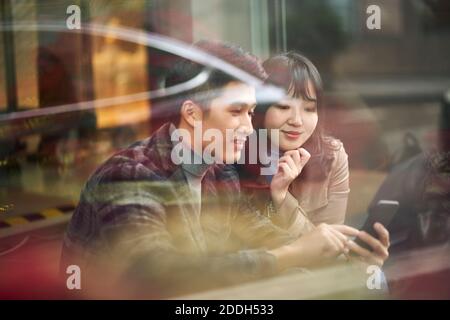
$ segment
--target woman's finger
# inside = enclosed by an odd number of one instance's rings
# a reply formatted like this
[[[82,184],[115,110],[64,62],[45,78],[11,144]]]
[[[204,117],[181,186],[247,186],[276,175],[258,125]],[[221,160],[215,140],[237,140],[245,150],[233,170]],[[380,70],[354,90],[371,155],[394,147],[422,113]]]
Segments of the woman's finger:
[[[297,149],[295,150],[291,150],[286,152],[284,155],[289,156],[293,159],[295,164],[299,171],[300,171],[302,167],[301,162],[302,164],[301,159],[299,151]]]
[[[345,225],[341,225],[335,224],[336,225],[331,225],[331,227],[337,230],[343,234],[347,236],[357,237],[360,232],[359,230],[349,226]]]
[[[283,162],[284,163],[279,163],[279,168],[283,171],[285,175],[290,176],[294,174],[292,173],[290,168],[288,164]]]
[[[380,267],[382,267],[382,266],[384,262],[383,260],[374,255],[372,255],[368,258],[362,257],[363,256],[358,256],[358,260],[359,260],[363,263],[366,268],[367,266],[368,265],[376,265]]]
[[[281,163],[287,163],[289,157],[284,155],[283,156],[279,158],[278,162]]]
[[[280,158],[278,162],[278,164],[285,163],[287,164],[287,157],[284,156]]]
[[[381,267],[384,263],[384,259],[378,256],[372,252],[364,248],[357,244],[352,240],[351,239],[348,243],[348,248],[353,252],[357,254],[361,260],[365,263],[376,265]]]
[[[348,243],[349,239],[347,236],[340,232],[336,229],[332,227],[330,227],[330,231],[343,243],[346,248]]]
[[[302,168],[308,162],[311,156],[310,154],[307,150],[303,148],[299,148],[298,151],[299,151],[302,165]]]
[[[287,156],[286,157],[286,162],[289,166],[291,170],[292,174],[292,178],[293,176],[294,178],[298,175],[298,171],[299,171],[292,158],[293,157]]]
[[[334,250],[337,254],[346,252],[345,251],[346,245],[346,241],[341,240],[332,230],[330,227],[328,230],[328,236],[331,241],[332,241],[334,248]]]
[[[352,240],[351,239],[348,243],[348,245],[349,249],[358,255],[366,259],[370,259],[372,255],[372,253],[368,250],[362,247],[357,244]]]
[[[387,258],[388,254],[387,250],[383,244],[377,239],[370,235],[366,232],[365,231],[361,231],[358,236],[358,237],[369,245],[377,255],[383,258]]]
[[[374,224],[374,228],[377,232],[379,237],[379,239],[384,246],[388,248],[390,245],[389,233],[387,229],[380,223],[378,223],[378,222]]]

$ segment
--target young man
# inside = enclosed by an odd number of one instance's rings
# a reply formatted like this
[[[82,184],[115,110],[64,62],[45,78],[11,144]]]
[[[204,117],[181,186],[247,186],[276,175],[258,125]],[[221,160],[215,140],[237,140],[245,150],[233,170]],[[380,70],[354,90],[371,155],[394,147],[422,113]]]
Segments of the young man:
[[[206,83],[183,98],[174,122],[165,124],[150,137],[114,155],[96,170],[85,186],[64,238],[61,267],[64,272],[69,265],[74,264],[80,267],[82,274],[90,277],[83,283],[95,285],[113,278],[99,280],[107,273],[113,273],[129,284],[137,285],[148,295],[163,296],[221,284],[251,279],[273,273],[276,268],[275,257],[263,250],[240,250],[244,248],[256,248],[270,233],[281,242],[288,240],[287,233],[271,224],[267,219],[254,224],[255,213],[239,207],[239,179],[233,168],[227,165],[238,160],[246,138],[253,130],[251,119],[256,103],[255,88],[217,71],[212,71]],[[257,77],[264,78],[264,72],[257,59],[237,47],[211,42],[198,43],[197,48],[214,55]],[[174,67],[165,85],[181,83],[192,78],[201,71],[201,66],[191,62],[183,61]],[[211,154],[215,161],[204,161],[203,152],[210,142],[204,139],[205,133],[212,129],[222,137],[222,148],[216,148]],[[264,225],[268,227],[262,234],[255,231]],[[177,139],[179,131],[183,133],[183,142]],[[187,158],[192,161],[182,161]]]
[[[129,297],[131,293],[140,297],[163,297],[272,275],[287,268],[305,265],[299,259],[299,251],[311,261],[335,257],[345,250],[346,235],[356,235],[356,230],[343,226],[336,228],[322,226],[299,239],[292,239],[287,232],[273,225],[269,219],[250,208],[241,200],[238,175],[230,164],[239,159],[245,138],[253,131],[251,119],[256,103],[254,88],[217,71],[212,71],[206,83],[180,100],[175,121],[164,125],[150,137],[114,155],[95,171],[85,186],[64,238],[61,268],[65,272],[68,265],[79,265],[85,286],[100,291],[100,296],[107,294],[104,283],[119,281],[122,296]],[[218,43],[202,42],[195,47],[220,58],[247,72],[262,78],[264,74],[261,66],[254,57],[239,48]],[[202,68],[197,64],[184,61],[174,67],[165,85],[183,83],[201,72]],[[207,150],[212,141],[219,142],[213,150]],[[213,137],[207,135],[212,130],[217,134]],[[313,243],[322,243],[319,249]],[[282,208],[282,203],[276,206]]]

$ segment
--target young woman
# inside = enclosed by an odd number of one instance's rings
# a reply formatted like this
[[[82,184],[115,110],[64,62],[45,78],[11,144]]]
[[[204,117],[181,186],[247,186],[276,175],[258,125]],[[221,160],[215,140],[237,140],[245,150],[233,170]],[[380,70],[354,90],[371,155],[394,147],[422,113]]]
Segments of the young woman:
[[[293,52],[273,56],[263,64],[269,77],[266,81],[285,89],[286,97],[270,105],[259,104],[254,121],[255,129],[268,129],[268,140],[277,147],[278,151],[268,155],[277,162],[274,176],[261,176],[261,162],[256,165],[244,165],[239,168],[242,188],[255,209],[265,213],[277,225],[289,231],[292,236],[299,237],[317,231],[318,227],[325,230],[339,244],[345,243],[344,254],[352,250],[371,263],[382,265],[388,255],[389,237],[387,230],[380,224],[376,224],[375,228],[379,234],[379,240],[362,231],[357,236],[374,248],[373,252],[365,249],[348,240],[341,231],[344,223],[349,191],[349,179],[348,158],[343,145],[339,140],[325,134],[323,129],[324,113],[321,77],[315,66],[305,57]],[[271,207],[268,201],[273,201],[272,210],[264,210]]]

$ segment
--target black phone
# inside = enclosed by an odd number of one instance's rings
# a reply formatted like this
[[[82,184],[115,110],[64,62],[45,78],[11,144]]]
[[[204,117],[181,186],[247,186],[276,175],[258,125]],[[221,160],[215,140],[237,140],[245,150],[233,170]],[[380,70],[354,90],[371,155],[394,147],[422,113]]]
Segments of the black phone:
[[[389,226],[391,222],[398,210],[399,206],[399,202],[390,200],[380,200],[373,209],[369,211],[368,217],[363,226],[361,230],[366,232],[376,238],[378,238],[378,234],[374,228],[373,225],[377,222],[381,223],[385,228],[389,230]],[[357,237],[354,241],[359,245],[364,248],[368,250],[372,251],[371,247],[365,242]]]

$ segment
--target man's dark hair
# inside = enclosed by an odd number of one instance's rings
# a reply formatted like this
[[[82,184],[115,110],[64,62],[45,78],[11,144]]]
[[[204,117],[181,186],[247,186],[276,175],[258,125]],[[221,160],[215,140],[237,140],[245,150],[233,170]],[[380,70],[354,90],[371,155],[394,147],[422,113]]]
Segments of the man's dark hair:
[[[266,75],[261,63],[257,57],[244,50],[238,46],[226,43],[215,41],[209,41],[203,40],[194,44],[193,47],[218,58],[262,80],[265,79]],[[208,79],[205,83],[193,89],[188,92],[184,92],[175,98],[176,107],[173,103],[173,116],[171,119],[173,123],[178,124],[180,119],[179,110],[180,105],[187,99],[193,100],[206,110],[208,109],[210,101],[215,98],[220,94],[220,89],[233,81],[241,81],[217,69],[210,69]],[[208,67],[186,59],[181,59],[175,63],[166,77],[165,82],[165,87],[168,88],[188,81],[194,78]]]

